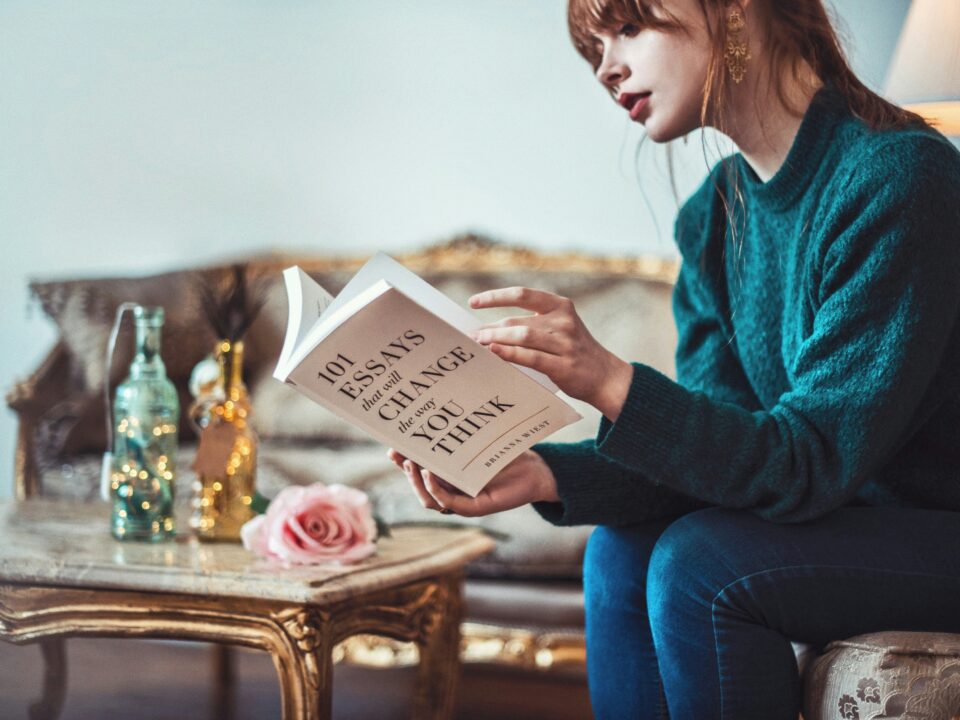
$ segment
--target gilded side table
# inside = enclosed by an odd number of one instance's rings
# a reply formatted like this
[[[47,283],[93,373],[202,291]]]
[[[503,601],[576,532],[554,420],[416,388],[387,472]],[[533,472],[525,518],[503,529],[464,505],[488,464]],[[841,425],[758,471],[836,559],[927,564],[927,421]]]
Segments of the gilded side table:
[[[458,650],[463,566],[493,548],[493,541],[477,530],[421,527],[400,528],[378,542],[378,554],[357,565],[280,568],[256,558],[237,544],[203,544],[188,536],[154,544],[115,541],[108,532],[109,508],[104,504],[79,504],[38,499],[0,504],[0,639],[20,644],[41,641],[47,663],[43,701],[34,707],[33,717],[56,717],[62,704],[66,669],[60,644],[51,639],[75,636],[140,637],[190,639],[248,646],[270,652],[280,679],[283,720],[330,718],[334,646],[356,634],[373,634],[416,643],[421,657],[412,717],[438,719],[451,717],[459,674]]]

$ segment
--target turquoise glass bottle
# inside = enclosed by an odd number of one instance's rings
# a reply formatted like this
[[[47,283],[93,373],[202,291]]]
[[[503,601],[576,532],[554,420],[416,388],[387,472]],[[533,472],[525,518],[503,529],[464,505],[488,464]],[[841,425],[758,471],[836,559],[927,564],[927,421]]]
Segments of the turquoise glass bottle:
[[[114,537],[123,540],[162,540],[175,534],[174,513],[174,491],[180,406],[175,387],[168,377],[160,355],[161,333],[164,320],[164,308],[136,306],[133,311],[136,327],[136,353],[125,381],[117,387],[113,409],[114,436],[111,475],[111,489],[112,507],[111,530]]]

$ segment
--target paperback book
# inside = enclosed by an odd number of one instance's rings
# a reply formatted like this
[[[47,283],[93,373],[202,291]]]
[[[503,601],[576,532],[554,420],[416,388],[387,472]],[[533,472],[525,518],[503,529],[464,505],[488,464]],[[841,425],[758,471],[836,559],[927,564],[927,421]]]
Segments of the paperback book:
[[[474,498],[494,475],[525,450],[580,417],[545,375],[507,362],[468,336],[484,322],[386,254],[378,253],[359,270],[335,298],[299,267],[288,268],[283,273],[289,304],[288,328],[274,376]]]

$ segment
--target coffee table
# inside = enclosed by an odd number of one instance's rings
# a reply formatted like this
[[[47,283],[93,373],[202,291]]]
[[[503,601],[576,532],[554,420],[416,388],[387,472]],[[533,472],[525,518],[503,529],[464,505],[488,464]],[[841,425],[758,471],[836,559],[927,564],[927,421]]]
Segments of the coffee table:
[[[280,568],[254,556],[235,543],[201,543],[189,535],[154,544],[115,541],[109,534],[109,505],[35,499],[0,503],[0,639],[19,644],[41,642],[47,664],[43,702],[34,707],[33,716],[57,717],[62,705],[66,670],[60,638],[78,636],[177,638],[248,646],[270,652],[280,679],[283,720],[329,718],[331,714],[333,650],[344,639],[362,633],[415,642],[421,655],[411,716],[444,720],[452,715],[459,674],[459,627],[462,616],[461,588],[465,564],[492,549],[495,543],[479,530],[424,526],[395,528],[392,536],[378,540],[378,554],[356,565]]]

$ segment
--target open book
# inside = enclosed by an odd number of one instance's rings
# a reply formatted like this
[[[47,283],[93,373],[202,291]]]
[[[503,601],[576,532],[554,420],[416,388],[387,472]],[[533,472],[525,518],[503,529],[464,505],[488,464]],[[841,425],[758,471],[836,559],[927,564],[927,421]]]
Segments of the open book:
[[[508,363],[467,336],[484,322],[385,254],[379,253],[363,266],[335,299],[296,265],[283,271],[289,303],[288,328],[274,376],[473,497],[512,459],[553,432],[581,418],[557,393],[557,387],[543,374]]]

